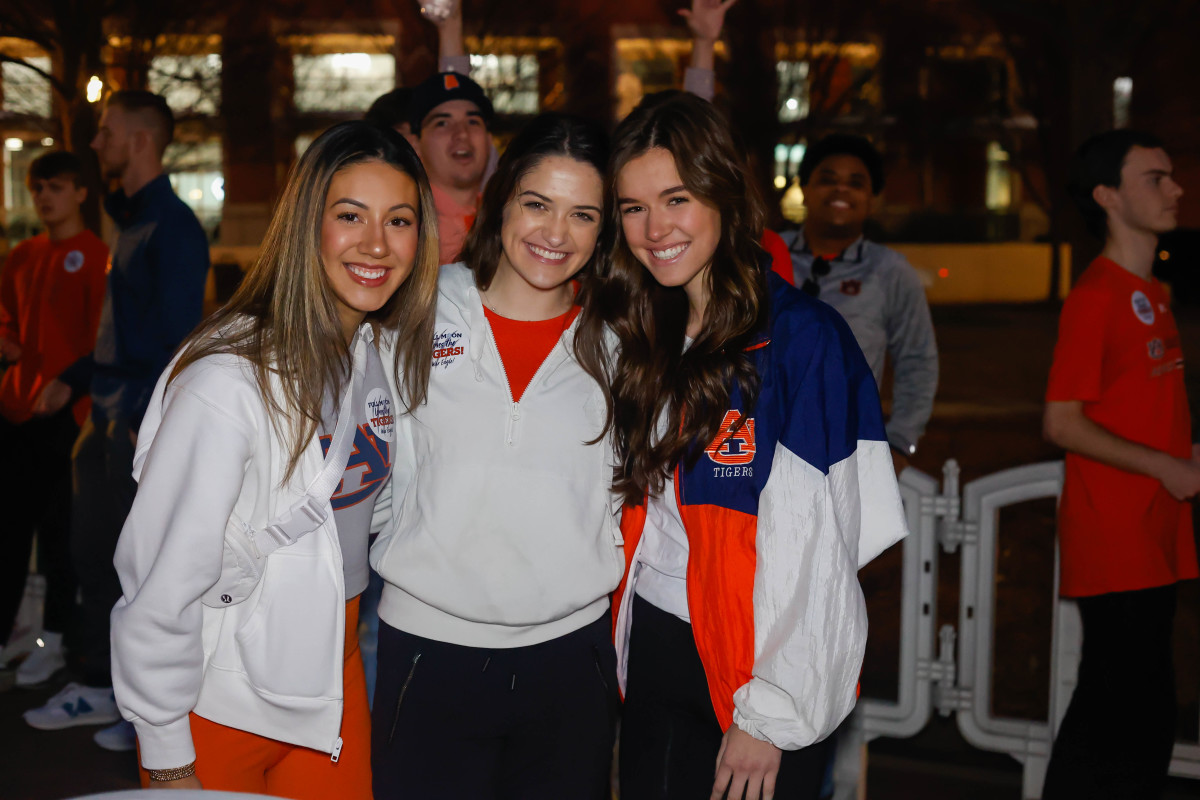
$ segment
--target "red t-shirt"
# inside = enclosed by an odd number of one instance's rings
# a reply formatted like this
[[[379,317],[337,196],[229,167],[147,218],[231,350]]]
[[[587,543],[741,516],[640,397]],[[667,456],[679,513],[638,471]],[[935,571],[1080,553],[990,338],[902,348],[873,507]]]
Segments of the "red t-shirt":
[[[777,233],[769,229],[764,229],[761,240],[761,244],[771,257],[773,271],[790,284],[794,284],[794,270],[788,246]]]
[[[106,287],[108,248],[98,237],[86,230],[65,240],[53,242],[44,233],[22,242],[9,255],[0,276],[0,336],[16,342],[22,349],[21,357],[5,371],[0,381],[0,414],[17,425],[30,419],[33,405],[44,386],[93,349]],[[82,424],[90,404],[86,397],[80,399],[73,408],[77,422]]]
[[[1064,304],[1046,398],[1049,402],[1082,401],[1085,416],[1112,433],[1181,458],[1191,457],[1191,431],[1178,332],[1161,283],[1139,277],[1101,256],[1085,271]],[[1058,524],[1061,553],[1061,593],[1065,596],[1084,596],[1162,586],[1198,576],[1191,503],[1175,501],[1159,481],[1068,452]]]
[[[518,402],[539,368],[545,361],[564,332],[572,323],[581,310],[579,306],[573,306],[565,314],[551,319],[536,321],[517,321],[500,316],[485,306],[484,311],[492,330],[507,378],[514,402]]]

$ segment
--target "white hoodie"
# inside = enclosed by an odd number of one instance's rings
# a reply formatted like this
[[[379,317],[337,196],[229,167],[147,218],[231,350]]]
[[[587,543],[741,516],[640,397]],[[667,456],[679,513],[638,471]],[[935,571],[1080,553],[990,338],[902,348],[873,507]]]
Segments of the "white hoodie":
[[[115,563],[124,593],[112,612],[112,656],[114,691],[121,712],[137,729],[143,766],[152,770],[184,766],[195,759],[188,716],[191,711],[220,724],[337,755],[341,746],[345,593],[341,551],[332,511],[326,502],[327,522],[298,541],[267,556],[262,578],[245,602],[220,609],[202,605],[201,598],[221,575],[225,526],[233,512],[258,531],[297,502],[323,466],[322,450],[314,435],[288,484],[280,489],[287,462],[287,443],[278,437],[248,362],[236,356],[214,354],[190,365],[166,387],[174,361],[159,380],[139,434],[134,463],[138,492],[117,546]],[[380,357],[389,380],[394,381],[391,348],[384,340]],[[363,325],[359,336],[371,340],[371,326]]]
[[[590,445],[604,427],[605,407],[602,390],[574,358],[571,345],[578,320],[568,328],[530,382],[519,403],[512,402],[507,378],[471,272],[462,263],[442,266],[428,401],[406,419],[413,451],[397,447],[396,466],[413,477],[401,501],[401,482],[395,482],[396,527],[381,533],[372,550],[371,563],[386,581],[379,616],[393,627],[421,637],[472,647],[505,648],[536,644],[571,633],[603,616],[624,569],[616,503],[611,494],[613,451],[609,437]]]

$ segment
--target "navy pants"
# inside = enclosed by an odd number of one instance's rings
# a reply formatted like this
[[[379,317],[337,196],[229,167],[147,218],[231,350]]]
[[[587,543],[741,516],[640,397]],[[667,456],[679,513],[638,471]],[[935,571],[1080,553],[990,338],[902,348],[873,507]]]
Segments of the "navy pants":
[[[474,648],[440,642],[405,633],[381,622],[379,631],[378,676],[372,713],[372,755],[373,789],[376,800],[443,797],[458,800],[599,800],[610,797],[611,764],[618,701],[610,617],[607,613],[584,628],[545,643],[509,649]]]
[[[118,540],[136,493],[137,485],[131,475],[134,451],[129,423],[123,420],[99,421],[88,419],[81,430],[72,454],[73,481],[71,511],[71,554],[79,587],[80,603],[80,626],[76,650],[81,659],[83,683],[91,688],[112,686],[109,618],[113,607],[123,593],[113,561]]]
[[[635,595],[629,655],[629,667],[620,736],[620,800],[704,800],[712,794],[717,757],[724,734],[714,711],[705,674],[689,624]],[[829,749],[826,741],[806,748],[783,752],[776,783],[775,800],[816,800],[820,795]]]

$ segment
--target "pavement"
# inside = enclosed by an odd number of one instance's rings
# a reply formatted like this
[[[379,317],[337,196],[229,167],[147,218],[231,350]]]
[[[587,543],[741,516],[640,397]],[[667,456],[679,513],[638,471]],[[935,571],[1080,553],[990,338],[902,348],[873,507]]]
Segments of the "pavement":
[[[1001,469],[1061,457],[1040,435],[1041,402],[1056,332],[1057,308],[1038,305],[1016,306],[941,306],[933,309],[941,356],[941,384],[934,416],[913,466],[937,477],[947,457],[959,460],[963,483]],[[1051,589],[1053,562],[1053,503],[1027,504],[1002,521],[997,583],[995,713],[1021,718],[1044,720],[1048,703]],[[92,742],[93,727],[42,733],[25,726],[20,712],[41,704],[67,680],[66,675],[40,689],[4,691],[0,675],[0,800],[48,800],[137,787],[135,754],[105,752]],[[909,739],[878,739],[870,744],[867,795],[872,800],[1018,800],[1021,796],[1021,765],[1011,757],[970,748],[958,733],[954,718],[935,717],[921,733]],[[871,615],[871,632],[863,678],[865,696],[894,697],[899,634],[895,617],[899,588],[897,547],[861,573]],[[1179,705],[1179,736],[1196,741],[1200,716],[1200,589],[1194,581],[1181,594],[1176,643]],[[958,558],[944,555],[940,562],[939,623],[957,621]],[[1184,353],[1200,359],[1200,308],[1178,311]],[[1167,799],[1200,798],[1200,781],[1172,779]],[[1189,395],[1200,400],[1200,368],[1189,372]]]

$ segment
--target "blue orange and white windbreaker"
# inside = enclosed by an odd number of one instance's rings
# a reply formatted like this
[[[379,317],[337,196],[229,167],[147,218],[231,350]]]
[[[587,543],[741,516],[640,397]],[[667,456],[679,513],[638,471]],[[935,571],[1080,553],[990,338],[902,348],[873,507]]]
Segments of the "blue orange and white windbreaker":
[[[907,533],[874,378],[848,326],[834,310],[770,276],[770,327],[751,349],[761,377],[761,393],[744,426],[732,435],[719,436],[692,467],[675,467],[677,499],[689,542],[687,589],[689,614],[717,717],[724,730],[733,722],[749,734],[791,751],[826,738],[853,708],[866,639],[867,615],[856,571]],[[619,678],[623,690],[627,672],[633,589],[638,578],[641,536],[646,516],[645,504],[624,508],[622,527],[628,569],[613,601]],[[735,386],[724,425],[731,426],[745,409]]]

